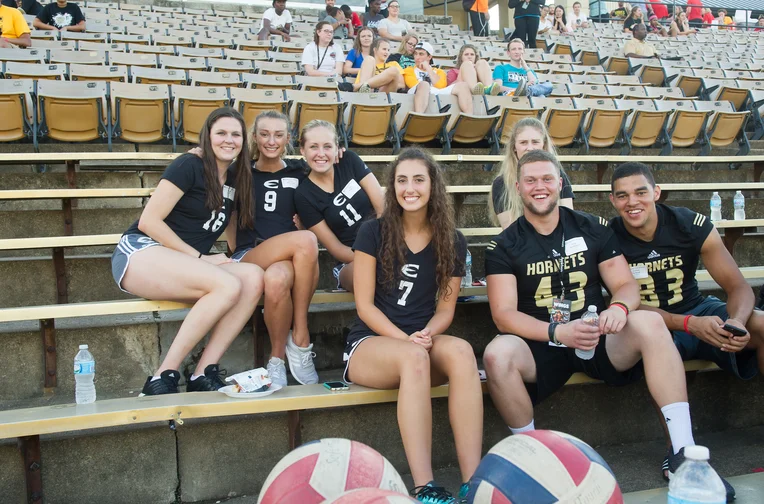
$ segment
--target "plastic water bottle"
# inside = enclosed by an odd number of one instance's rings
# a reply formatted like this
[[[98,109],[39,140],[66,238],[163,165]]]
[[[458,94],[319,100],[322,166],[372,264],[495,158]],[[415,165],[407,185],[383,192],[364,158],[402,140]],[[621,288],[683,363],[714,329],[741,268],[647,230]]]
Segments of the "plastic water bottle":
[[[96,398],[96,389],[94,384],[95,364],[94,358],[88,349],[88,345],[79,345],[79,351],[75,357],[74,362],[75,390],[75,398],[77,404],[87,404],[95,402]]]
[[[712,222],[714,222],[722,220],[721,209],[722,204],[721,199],[718,192],[714,192],[710,201],[710,206],[711,214],[710,218]]]
[[[597,312],[597,307],[594,305],[590,305],[587,312],[580,319],[585,323],[592,325],[598,326],[599,322],[599,318]],[[575,354],[580,358],[584,360],[589,360],[593,358],[595,353],[595,349],[590,350],[586,350],[576,349]]]
[[[471,270],[472,262],[472,257],[470,252],[467,248],[465,263],[465,275],[462,279],[462,287],[468,287],[472,286],[472,274]]]
[[[710,456],[708,448],[703,446],[686,446],[684,450],[685,460],[670,480],[668,495],[668,504],[726,504],[726,491],[721,479],[708,462]]]
[[[741,191],[738,190],[735,195],[733,200],[734,208],[734,220],[745,220],[745,198]]]

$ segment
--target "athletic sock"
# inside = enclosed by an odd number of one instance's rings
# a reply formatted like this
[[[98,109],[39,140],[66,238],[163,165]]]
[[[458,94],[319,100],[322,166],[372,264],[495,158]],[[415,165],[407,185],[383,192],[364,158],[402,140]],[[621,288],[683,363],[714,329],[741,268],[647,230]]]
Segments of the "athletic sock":
[[[685,447],[695,445],[694,439],[692,433],[692,429],[689,406],[688,402],[677,402],[665,406],[661,408],[665,420],[667,425],[673,449],[675,454]]]
[[[523,427],[519,428],[515,428],[509,427],[512,433],[512,434],[516,434],[533,431],[535,430],[535,425],[534,420],[530,420],[532,421],[527,425]]]
[[[194,381],[198,378],[204,375],[193,375],[190,377],[190,381]]]
[[[150,381],[153,382],[158,380],[161,379],[161,376],[153,376]]]

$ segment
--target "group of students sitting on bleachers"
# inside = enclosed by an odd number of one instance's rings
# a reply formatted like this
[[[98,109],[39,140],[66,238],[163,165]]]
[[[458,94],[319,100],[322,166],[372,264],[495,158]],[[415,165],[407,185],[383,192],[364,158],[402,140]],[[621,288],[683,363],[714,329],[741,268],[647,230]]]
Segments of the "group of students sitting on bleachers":
[[[45,30],[62,31],[84,32],[86,28],[85,17],[77,4],[63,0],[56,0],[42,7],[37,1],[28,2],[21,0],[3,0],[0,10],[0,48],[21,47],[31,47],[30,29],[23,15],[24,13],[35,16],[33,23],[35,29]]]
[[[427,152],[414,148],[404,150],[388,168],[384,192],[377,178],[354,152],[340,150],[335,126],[319,120],[306,124],[298,139],[303,160],[284,159],[290,133],[289,118],[277,112],[261,112],[249,130],[237,111],[222,107],[209,116],[200,133],[200,147],[170,163],[140,217],[123,236],[112,258],[112,274],[121,289],[146,298],[194,302],[159,369],[145,381],[142,395],[178,393],[181,362],[206,334],[211,334],[194,373],[186,378],[186,391],[213,391],[223,386],[218,363],[264,296],[264,314],[272,348],[267,370],[275,385],[287,385],[285,359],[295,380],[303,384],[318,383],[308,325],[308,307],[318,280],[318,242],[337,260],[333,272],[339,287],[354,293],[358,316],[346,336],[344,381],[380,389],[398,388],[399,424],[418,499],[428,502],[457,502],[433,480],[431,461],[432,433],[430,387],[449,382],[449,410],[463,482],[459,498],[463,498],[482,454],[483,402],[476,358],[468,341],[444,334],[452,323],[465,265],[466,239],[458,232],[442,169]],[[754,296],[708,218],[689,210],[656,204],[661,194],[648,167],[639,163],[622,164],[613,174],[611,200],[619,215],[612,222],[571,209],[573,193],[542,122],[528,117],[515,125],[500,173],[492,187],[491,209],[505,230],[490,242],[486,254],[488,301],[500,334],[487,346],[484,357],[491,398],[513,433],[534,430],[533,406],[561,388],[575,371],[612,384],[621,386],[645,376],[652,396],[668,422],[671,445],[666,462],[669,476],[683,460],[683,447],[694,444],[682,359],[708,359],[742,379],[751,379],[764,364],[764,316],[753,310]],[[728,295],[727,303],[700,294],[694,275],[700,258]],[[590,305],[599,311],[598,327],[579,320]],[[209,253],[224,233],[232,255]],[[601,287],[609,290],[612,300],[607,305]],[[579,351],[594,351],[588,359],[577,356]]]

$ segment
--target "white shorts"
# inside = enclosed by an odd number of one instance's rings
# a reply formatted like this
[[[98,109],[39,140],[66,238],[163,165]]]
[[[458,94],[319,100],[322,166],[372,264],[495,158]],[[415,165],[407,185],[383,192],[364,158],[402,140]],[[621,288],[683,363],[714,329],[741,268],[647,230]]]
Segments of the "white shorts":
[[[436,88],[430,84],[430,95],[452,94],[451,93],[456,83],[451,85],[444,88]],[[418,84],[408,90],[408,94],[414,94],[419,84]]]

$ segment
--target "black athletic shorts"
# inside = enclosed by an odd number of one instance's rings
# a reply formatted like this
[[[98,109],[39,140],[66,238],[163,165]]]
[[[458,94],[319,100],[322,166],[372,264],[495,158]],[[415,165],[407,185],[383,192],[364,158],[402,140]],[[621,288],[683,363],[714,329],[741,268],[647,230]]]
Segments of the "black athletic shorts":
[[[628,371],[620,372],[615,369],[606,352],[606,344],[607,335],[602,335],[594,356],[591,360],[583,360],[576,356],[573,348],[551,346],[548,342],[543,342],[532,340],[524,340],[528,345],[533,355],[536,366],[537,383],[526,383],[526,387],[534,405],[538,404],[564,386],[574,373],[581,372],[592,378],[601,380],[610,385],[621,386],[629,384],[642,378],[643,374],[642,360]]]

